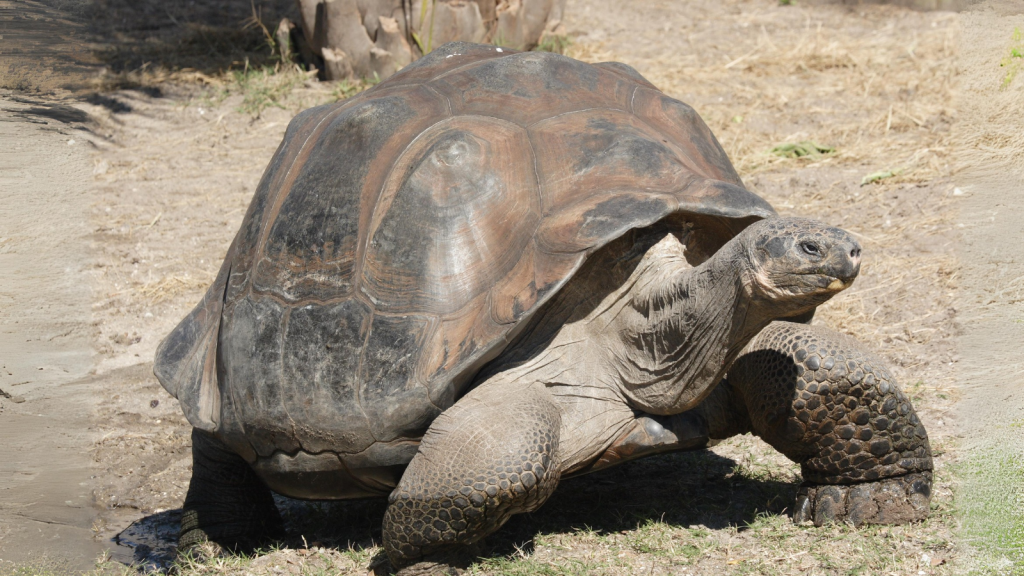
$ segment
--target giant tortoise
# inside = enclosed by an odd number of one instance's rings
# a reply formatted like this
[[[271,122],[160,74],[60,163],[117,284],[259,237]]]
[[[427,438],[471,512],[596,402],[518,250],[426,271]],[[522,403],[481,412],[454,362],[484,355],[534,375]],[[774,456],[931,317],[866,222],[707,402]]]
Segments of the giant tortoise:
[[[794,515],[800,520],[900,523],[927,514],[931,461],[925,430],[883,364],[846,337],[805,323],[816,307],[851,284],[859,270],[861,248],[851,234],[810,220],[779,217],[767,203],[746,189],[713,135],[692,108],[661,93],[634,70],[619,63],[587,64],[559,55],[452,42],[348,101],[309,109],[293,119],[260,184],[217,278],[202,301],[160,345],[154,371],[193,424],[193,474],[184,507],[180,546],[211,540],[228,547],[254,546],[283,532],[271,491],[303,499],[390,498],[383,525],[385,550],[396,567],[447,557],[498,529],[511,515],[539,508],[562,479],[649,454],[699,448],[731,435],[753,431],[802,466],[805,483]]]

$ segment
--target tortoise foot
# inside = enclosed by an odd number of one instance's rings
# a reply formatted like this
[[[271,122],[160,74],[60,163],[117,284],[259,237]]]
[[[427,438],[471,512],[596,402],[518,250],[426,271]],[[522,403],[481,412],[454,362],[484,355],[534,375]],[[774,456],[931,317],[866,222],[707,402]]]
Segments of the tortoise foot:
[[[198,514],[193,510],[186,510],[183,519],[178,541],[177,554],[179,558],[189,557],[202,562],[210,559],[227,557],[235,553],[251,553],[285,537],[283,527],[279,522],[270,521],[255,528],[249,524],[240,526],[236,523],[212,524],[203,525]]]
[[[470,564],[478,555],[475,549],[485,537],[497,530],[514,514],[535,511],[554,491],[560,477],[560,464],[557,455],[561,417],[557,407],[544,388],[537,386],[506,386],[499,380],[497,385],[486,383],[476,388],[433,421],[396,489],[390,495],[382,526],[383,546],[394,567],[401,568],[423,562],[431,562],[459,567]]]
[[[815,526],[845,522],[858,526],[866,524],[902,524],[925,519],[928,515],[931,492],[932,476],[930,470],[869,482],[847,485],[826,485],[803,483],[797,496],[793,520],[797,523],[813,522]]]
[[[216,547],[215,557],[235,552],[249,553],[285,536],[284,523],[274,503],[272,494],[243,459],[210,434],[194,429],[192,434],[193,450],[193,474],[184,504],[178,543],[178,556],[182,557],[208,544]]]

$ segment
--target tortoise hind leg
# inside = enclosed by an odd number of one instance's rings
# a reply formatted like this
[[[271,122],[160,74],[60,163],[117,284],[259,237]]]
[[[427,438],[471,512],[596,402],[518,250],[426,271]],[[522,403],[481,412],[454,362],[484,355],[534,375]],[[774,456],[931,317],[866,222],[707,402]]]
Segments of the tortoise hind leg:
[[[489,382],[474,390],[435,419],[424,437],[416,454],[390,498],[383,525],[383,545],[395,569],[409,566],[404,573],[426,570],[433,564],[465,564],[473,554],[472,546],[499,528],[514,514],[537,510],[553,492],[558,482],[560,471],[557,456],[561,416],[552,399],[541,386],[511,386]]]
[[[284,535],[283,522],[273,500],[271,491],[265,486],[245,460],[210,434],[197,429],[192,430],[193,472],[184,505],[178,547],[180,554],[201,543],[212,542],[230,550],[239,551],[252,550]]]
[[[763,330],[730,369],[716,398],[731,397],[731,418],[747,421],[752,431],[792,460],[801,464],[803,480],[794,515],[796,521],[812,520],[818,525],[832,521],[848,521],[856,525],[867,523],[892,524],[924,519],[929,509],[932,463],[927,435],[912,406],[880,358],[863,351],[853,339],[823,328],[778,321]],[[721,408],[711,411],[723,421]],[[714,430],[715,417],[708,418]]]

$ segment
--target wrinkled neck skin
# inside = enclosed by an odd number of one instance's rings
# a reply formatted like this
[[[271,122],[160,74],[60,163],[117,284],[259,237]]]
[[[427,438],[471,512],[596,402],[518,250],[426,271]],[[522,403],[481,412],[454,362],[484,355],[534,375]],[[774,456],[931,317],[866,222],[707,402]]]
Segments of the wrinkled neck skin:
[[[608,347],[612,368],[617,372],[620,391],[635,409],[658,415],[677,414],[693,408],[711,391],[746,344],[773,319],[756,296],[755,281],[746,248],[735,238],[699,267],[690,267],[683,256],[683,247],[670,236],[651,248],[631,277],[635,281],[628,306],[623,307],[601,338]]]
[[[566,306],[572,310],[587,309],[582,315],[542,317],[538,334],[554,333],[541,350],[522,361],[501,367],[485,379],[522,384],[534,383],[547,387],[554,395],[574,398],[573,402],[616,398],[632,409],[658,415],[673,415],[694,408],[715,386],[746,344],[774,318],[761,311],[765,306],[756,295],[760,293],[744,246],[735,238],[696,268],[686,262],[685,248],[673,234],[667,234],[644,253],[640,262],[621,279],[621,284],[589,305],[599,282],[592,276],[617,275],[611,262],[595,268],[577,289],[565,290]],[[527,350],[535,342],[547,338],[525,338],[519,345]],[[581,413],[602,409],[580,408]]]

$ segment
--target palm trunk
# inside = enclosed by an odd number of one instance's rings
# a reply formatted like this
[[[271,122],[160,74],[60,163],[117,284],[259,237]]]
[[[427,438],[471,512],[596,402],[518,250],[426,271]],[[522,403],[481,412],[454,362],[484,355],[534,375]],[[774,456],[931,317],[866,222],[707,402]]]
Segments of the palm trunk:
[[[324,78],[330,80],[365,78],[384,79],[424,54],[445,43],[453,41],[486,42],[523,50],[533,49],[545,35],[559,33],[565,0],[297,0],[302,16],[303,34],[313,53],[324,60]]]

